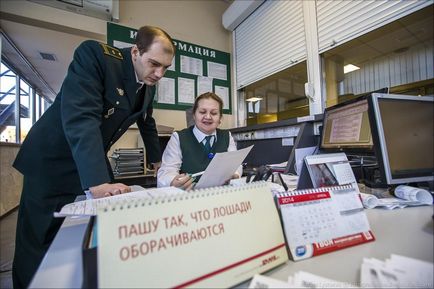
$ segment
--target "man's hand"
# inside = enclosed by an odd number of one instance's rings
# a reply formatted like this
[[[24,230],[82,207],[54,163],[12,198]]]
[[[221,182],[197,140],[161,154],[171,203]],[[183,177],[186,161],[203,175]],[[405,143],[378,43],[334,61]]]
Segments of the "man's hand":
[[[112,184],[106,183],[100,185],[92,187],[89,188],[90,192],[91,192],[93,197],[96,198],[100,198],[105,197],[131,192],[131,188],[125,184],[119,183]]]

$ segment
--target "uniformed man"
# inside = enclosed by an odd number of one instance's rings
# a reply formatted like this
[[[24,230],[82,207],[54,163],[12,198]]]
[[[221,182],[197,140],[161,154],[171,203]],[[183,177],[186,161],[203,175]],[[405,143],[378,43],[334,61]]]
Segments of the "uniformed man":
[[[154,85],[160,80],[171,63],[175,53],[175,48],[171,37],[159,27],[143,26],[137,33],[135,45],[131,48],[119,49],[94,41],[85,41],[77,48],[60,91],[52,105],[34,125],[29,132],[14,163],[14,167],[24,175],[23,188],[20,202],[17,225],[15,253],[13,267],[13,278],[14,288],[27,288],[42,259],[64,219],[53,218],[53,213],[66,204],[71,202],[86,189],[96,198],[128,192],[130,188],[122,183],[113,183],[113,175],[107,157],[110,148],[132,124],[136,122],[148,153],[148,159],[157,170],[161,162],[161,154],[152,107],[155,89]]]

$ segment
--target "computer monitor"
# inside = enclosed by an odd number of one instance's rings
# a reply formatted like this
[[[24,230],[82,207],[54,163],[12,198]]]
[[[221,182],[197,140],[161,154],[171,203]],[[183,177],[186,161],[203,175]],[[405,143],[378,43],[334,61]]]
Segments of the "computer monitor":
[[[321,151],[326,152],[336,152],[340,151],[351,152],[358,152],[372,150],[373,146],[369,121],[367,96],[365,95],[354,99],[350,100],[325,109],[324,113],[320,147]]]
[[[423,97],[373,93],[368,99],[370,121],[375,153],[378,161],[381,172],[387,184],[392,185],[397,184],[433,181],[434,160],[433,151],[434,144],[433,139],[433,131],[434,97],[428,96]]]

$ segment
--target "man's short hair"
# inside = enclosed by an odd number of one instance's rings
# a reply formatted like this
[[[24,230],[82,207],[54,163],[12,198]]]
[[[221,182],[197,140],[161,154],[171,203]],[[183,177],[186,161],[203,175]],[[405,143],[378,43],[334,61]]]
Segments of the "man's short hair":
[[[140,55],[148,51],[149,48],[155,40],[155,37],[162,37],[167,39],[170,43],[171,47],[165,52],[175,54],[176,49],[172,39],[169,34],[160,28],[152,26],[142,26],[138,31],[136,36],[135,43],[137,46],[139,50]]]

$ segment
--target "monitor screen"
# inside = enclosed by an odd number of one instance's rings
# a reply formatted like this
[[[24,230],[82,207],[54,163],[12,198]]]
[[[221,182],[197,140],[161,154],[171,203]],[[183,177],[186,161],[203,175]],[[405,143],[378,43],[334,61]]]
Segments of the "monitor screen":
[[[321,143],[321,148],[326,150],[330,149],[334,150],[341,149],[372,149],[373,143],[370,128],[368,112],[368,104],[366,96],[355,99],[327,108],[324,113]]]
[[[396,184],[427,181],[433,181],[434,160],[433,151],[434,144],[433,139],[434,125],[433,127],[434,98],[430,96],[418,97],[420,96],[390,95],[373,93],[369,100],[371,126],[375,147],[376,155],[387,184]]]

